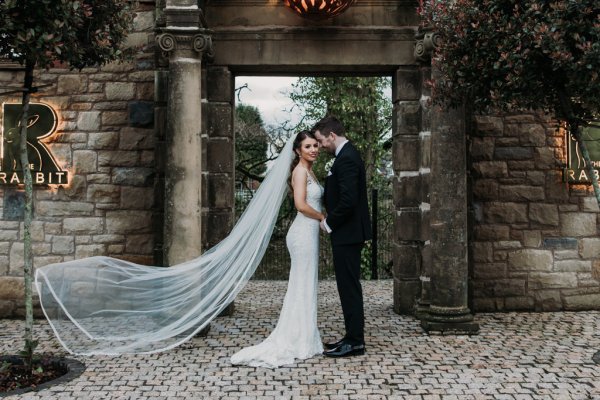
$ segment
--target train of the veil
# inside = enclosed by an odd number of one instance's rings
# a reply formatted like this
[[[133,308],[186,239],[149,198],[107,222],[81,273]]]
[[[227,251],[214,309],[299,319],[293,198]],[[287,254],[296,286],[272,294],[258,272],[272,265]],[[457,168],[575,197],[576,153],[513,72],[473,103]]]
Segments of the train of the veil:
[[[175,347],[194,336],[232,302],[254,273],[264,254],[273,231],[279,209],[287,190],[287,181],[293,153],[290,139],[271,168],[248,206],[227,238],[197,258],[168,268],[145,266],[109,257],[93,257],[48,265],[36,270],[35,282],[43,311],[60,343],[71,353],[86,355],[114,355],[128,353],[150,353],[162,351]]]

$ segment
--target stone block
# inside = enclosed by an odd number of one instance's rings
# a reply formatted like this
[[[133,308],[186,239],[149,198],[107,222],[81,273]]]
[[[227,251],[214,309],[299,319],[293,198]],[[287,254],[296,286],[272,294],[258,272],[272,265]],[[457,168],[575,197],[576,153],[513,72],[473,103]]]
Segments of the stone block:
[[[113,149],[117,147],[119,140],[119,132],[96,132],[88,134],[88,138],[87,145],[88,149]]]
[[[393,180],[393,193],[394,203],[396,208],[407,207],[417,207],[421,202],[421,176],[416,174],[409,174],[405,175],[401,174]]]
[[[471,159],[477,161],[488,160],[493,160],[494,150],[494,139],[490,137],[472,137],[470,144],[469,155]]]
[[[125,249],[127,253],[134,254],[152,254],[154,242],[153,239],[153,234],[146,234],[142,235],[128,235],[126,241]]]
[[[543,241],[543,248],[560,249],[576,249],[578,244],[577,238],[570,238],[563,237],[561,238],[545,238]],[[555,257],[557,254],[555,251]],[[577,256],[576,252],[574,256]]]
[[[595,260],[592,262],[592,266],[591,275],[595,280],[600,281],[600,260]]]
[[[57,94],[63,94],[70,95],[84,93],[86,90],[88,82],[88,77],[84,74],[68,74],[64,75],[60,75],[58,78],[57,89]]]
[[[111,166],[124,167],[131,167],[135,166],[138,162],[139,157],[137,152],[133,151],[98,151],[98,165],[101,167]]]
[[[206,132],[210,138],[226,138],[233,139],[233,108],[231,105],[222,103],[208,103],[206,107],[206,113],[202,116],[206,118]]]
[[[211,212],[203,219],[202,230],[202,237],[207,247],[211,247],[215,245],[225,238],[230,232],[233,226],[233,212]]]
[[[582,258],[600,258],[600,238],[584,238],[580,240],[579,246],[580,254]]]
[[[421,76],[420,72],[417,68],[403,67],[396,70],[392,85],[392,102],[403,101],[409,101],[411,100],[416,101],[420,99],[421,95]]]
[[[500,147],[496,146],[494,153],[494,159],[499,160],[528,160],[533,158],[533,151],[531,147]]]
[[[559,225],[559,215],[557,207],[555,204],[531,203],[529,206],[529,219],[534,222],[544,225],[557,226]]]
[[[125,209],[141,209],[146,210],[152,208],[154,201],[154,191],[152,187],[135,187],[123,186],[121,189],[121,199],[120,208]]]
[[[399,101],[393,105],[392,122],[392,130],[395,135],[406,135],[417,136],[422,129],[421,122],[422,116],[420,103],[417,101]]]
[[[96,203],[118,203],[120,196],[120,186],[101,184],[90,184],[87,189],[87,200]]]
[[[476,226],[474,231],[475,233],[474,238],[481,241],[492,240],[505,240],[509,239],[509,234],[510,228],[506,225],[489,225],[480,225]]]
[[[553,259],[552,252],[548,250],[526,249],[523,249],[508,253],[508,269],[511,271],[552,271],[553,263]]]
[[[506,162],[502,161],[482,161],[473,163],[473,168],[476,177],[489,178],[495,178],[504,177],[508,176],[508,171]]]
[[[418,137],[411,138],[401,137],[395,137],[393,141],[393,150],[394,164],[393,166],[395,171],[418,171],[420,167],[420,142]]]
[[[80,112],[77,119],[77,129],[84,131],[96,131],[100,130],[101,122],[101,112],[97,111],[86,111],[84,112]]]
[[[79,259],[81,258],[97,256],[106,255],[106,249],[104,244],[88,244],[84,245],[76,245],[75,252],[75,257]]]
[[[560,292],[555,290],[536,290],[534,293],[535,307],[535,311],[555,311],[562,310],[562,302]]]
[[[151,128],[154,124],[154,102],[146,101],[136,101],[128,103],[128,120],[129,126],[136,127],[147,128]]]
[[[154,28],[155,24],[155,19],[153,11],[141,11],[137,10],[135,16],[133,23],[133,31],[150,31]]]
[[[156,137],[154,129],[128,128],[121,129],[121,134],[119,138],[119,149],[124,150],[151,150],[155,148]]]
[[[493,252],[493,246],[491,242],[472,242],[473,259],[477,263],[481,263],[492,262],[494,261]]]
[[[498,193],[499,185],[495,179],[477,179],[473,184],[473,194],[476,199],[485,200],[491,200],[498,199]]]
[[[595,197],[582,197],[581,200],[581,210],[585,212],[600,212],[597,201]]]
[[[15,189],[7,188],[4,190],[3,203],[3,219],[10,220],[20,221],[24,219],[25,201],[25,192]],[[11,231],[0,231],[0,240],[12,240],[6,237],[8,236],[12,237]]]
[[[107,100],[131,100],[135,99],[135,83],[119,82],[107,82],[105,85],[105,92]]]
[[[527,209],[527,205],[525,204],[505,202],[507,203],[495,202],[491,202],[484,205],[484,218],[486,223],[505,223],[509,224],[520,223],[524,223],[528,222]]]
[[[393,268],[393,276],[397,279],[415,279],[420,274],[421,266],[421,252],[419,246],[415,245],[399,244],[394,243],[392,246]]]
[[[548,173],[546,176],[546,184],[545,182],[546,196],[547,200],[565,201],[569,199],[569,184],[563,181],[562,177],[562,173],[555,171],[548,171]]]
[[[474,266],[474,278],[479,281],[480,280],[494,280],[506,277],[506,263],[476,263]]]
[[[541,147],[537,147],[535,150],[534,158],[536,165],[536,169],[551,169],[555,168],[556,162],[554,151],[552,148]]]
[[[5,300],[0,300],[0,318],[9,318],[14,317],[15,308],[15,304],[13,301]],[[0,280],[2,279],[0,276]]]
[[[206,88],[207,94],[208,102],[221,102],[233,104],[234,100],[234,84],[235,86],[234,77],[227,67],[208,66],[207,71]]]
[[[134,186],[151,186],[154,180],[154,170],[149,168],[124,168],[118,167],[112,169],[111,179],[114,184]]]
[[[12,275],[22,275],[24,266],[24,247],[23,242],[13,242],[10,248],[9,259],[9,273]]]
[[[89,218],[65,218],[63,221],[63,227],[64,233],[69,234],[94,234],[101,233],[103,229],[103,218],[97,217],[91,217]]]
[[[38,201],[36,210],[38,216],[53,217],[73,216],[90,215],[93,213],[94,206],[90,203],[71,201]]]
[[[538,186],[542,186],[545,184],[546,180],[546,176],[545,172],[541,171],[527,171],[527,178],[528,182],[532,185]]]
[[[520,144],[524,146],[544,146],[546,143],[546,132],[544,126],[539,124],[520,124],[515,128],[517,128],[515,133],[519,136]],[[506,126],[509,131],[513,125],[512,124]]]
[[[418,240],[420,237],[420,230],[421,214],[419,208],[405,208],[397,211],[394,226],[395,238],[400,241],[409,240]]]
[[[537,201],[544,200],[545,196],[544,188],[540,187],[523,185],[501,185],[499,189],[499,200],[516,201]]]
[[[584,294],[581,295],[567,296],[564,297],[564,309],[567,310],[577,311],[582,310],[597,310],[600,306],[600,292],[596,293]]]
[[[117,211],[107,211],[106,216],[106,231],[109,233],[125,234],[132,233],[146,233],[151,231],[152,223],[151,217],[152,213],[149,211],[125,210],[126,211],[121,210]]]
[[[122,111],[105,111],[102,115],[102,126],[108,126],[123,125],[127,124],[128,119],[127,113]]]
[[[523,245],[526,247],[533,247],[537,248],[540,247],[542,242],[541,237],[541,232],[539,231],[532,230],[528,231],[524,231],[523,234]]]
[[[591,272],[591,261],[575,260],[562,260],[560,261],[555,261],[554,266],[554,271],[561,272]]]
[[[232,141],[226,140],[209,140],[207,144],[208,149],[207,160],[207,166],[208,172],[214,172],[233,173],[234,167],[234,145]]]
[[[10,276],[0,277],[0,300],[9,300],[22,299],[24,296],[24,278],[20,277]]]
[[[597,221],[596,214],[590,213],[582,213],[571,212],[560,214],[560,219],[561,235],[577,237],[580,236],[597,236]]]
[[[431,134],[422,132],[419,136],[420,140],[420,170],[423,171],[423,169],[430,169],[431,165]]]
[[[74,243],[74,236],[53,236],[51,241],[52,245],[52,254],[59,254],[64,255],[73,253],[75,248]]]
[[[100,235],[94,235],[92,239],[93,244],[94,243],[121,243],[125,240],[125,236],[124,235],[116,234],[102,234]]]
[[[494,245],[494,249],[498,249],[509,250],[522,248],[522,245],[520,241],[509,240],[507,241],[497,241]]]
[[[518,297],[509,297],[505,298],[505,310],[513,310],[517,311],[522,310],[533,310],[535,302],[534,298],[526,296],[520,296]]]
[[[411,280],[406,280],[394,279],[393,298],[394,296],[394,310],[397,314],[406,315],[413,315],[415,311],[415,307],[420,296],[421,291],[420,288],[420,281],[415,279]]]
[[[504,124],[502,118],[498,117],[486,116],[475,116],[475,129],[477,134],[485,136],[502,136],[504,133]]]
[[[234,208],[234,185],[233,178],[228,175],[210,175],[208,181],[208,207],[215,208]]]
[[[574,288],[578,286],[578,282],[576,273],[564,272],[554,272],[550,273],[540,272],[532,272],[529,276],[529,289],[549,289],[570,288]]]
[[[89,150],[76,150],[73,154],[73,164],[74,172],[78,174],[97,172],[97,152]]]

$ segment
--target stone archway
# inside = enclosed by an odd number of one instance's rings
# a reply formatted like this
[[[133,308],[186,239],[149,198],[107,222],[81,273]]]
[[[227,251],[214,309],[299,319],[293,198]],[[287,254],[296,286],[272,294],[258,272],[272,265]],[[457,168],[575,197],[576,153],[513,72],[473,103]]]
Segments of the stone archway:
[[[394,311],[404,314],[416,314],[427,331],[471,333],[478,330],[467,304],[468,264],[466,178],[466,156],[463,114],[429,108],[423,82],[431,73],[428,61],[421,64],[414,54],[418,22],[413,1],[378,0],[362,1],[334,21],[315,23],[306,22],[290,13],[279,0],[224,0],[209,2],[200,11],[195,0],[167,0],[157,41],[160,48],[169,58],[168,67],[157,73],[157,88],[164,88],[168,79],[168,87],[157,100],[158,114],[165,116],[159,137],[164,138],[164,258],[166,266],[197,255],[198,243],[213,245],[226,235],[233,223],[233,145],[234,78],[236,74],[348,74],[370,74],[393,76],[393,164],[395,172],[394,201],[396,208],[394,255]]]

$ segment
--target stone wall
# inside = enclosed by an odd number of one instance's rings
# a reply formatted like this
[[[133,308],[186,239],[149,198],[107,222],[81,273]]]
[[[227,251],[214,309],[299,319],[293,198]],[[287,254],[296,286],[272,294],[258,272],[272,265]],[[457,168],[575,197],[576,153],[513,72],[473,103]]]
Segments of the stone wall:
[[[154,73],[154,2],[141,0],[139,4],[133,32],[129,36],[127,45],[140,49],[134,59],[123,63],[115,63],[99,68],[87,68],[81,71],[58,68],[36,72],[35,85],[50,84],[32,99],[49,104],[57,111],[59,122],[56,133],[45,142],[62,168],[69,171],[70,185],[62,187],[35,187],[32,236],[35,267],[51,263],[98,255],[108,255],[144,264],[154,264],[153,212],[155,188]],[[24,315],[23,294],[23,253],[22,194],[17,187],[0,186],[0,317],[20,316]],[[0,85],[22,83],[23,73],[15,70],[0,71]],[[20,97],[0,96],[0,102],[20,102]]]
[[[531,310],[542,311],[600,309],[600,240],[598,236],[599,210],[590,186],[568,184],[562,180],[562,169],[566,163],[565,131],[557,129],[557,123],[543,116],[533,114],[516,116],[476,117],[470,133],[470,145],[473,219],[471,244],[473,305],[476,311]]]

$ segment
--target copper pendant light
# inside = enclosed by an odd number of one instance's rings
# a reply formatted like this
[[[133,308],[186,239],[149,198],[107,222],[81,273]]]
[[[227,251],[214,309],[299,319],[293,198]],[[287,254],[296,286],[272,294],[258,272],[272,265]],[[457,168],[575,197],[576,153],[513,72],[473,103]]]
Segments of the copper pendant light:
[[[350,7],[357,0],[285,0],[286,5],[297,14],[305,18],[313,20],[321,20],[331,18],[342,13]]]

